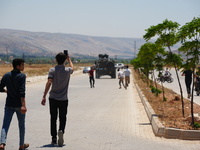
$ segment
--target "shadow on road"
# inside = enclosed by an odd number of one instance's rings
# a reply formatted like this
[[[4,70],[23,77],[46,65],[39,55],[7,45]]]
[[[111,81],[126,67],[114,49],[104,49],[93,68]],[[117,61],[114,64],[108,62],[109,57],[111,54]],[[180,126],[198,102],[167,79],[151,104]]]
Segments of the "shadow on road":
[[[44,145],[40,147],[37,148],[54,148],[52,147],[56,148],[54,147],[59,147],[61,146],[51,144],[48,144]],[[64,144],[62,147],[64,147],[66,145]]]

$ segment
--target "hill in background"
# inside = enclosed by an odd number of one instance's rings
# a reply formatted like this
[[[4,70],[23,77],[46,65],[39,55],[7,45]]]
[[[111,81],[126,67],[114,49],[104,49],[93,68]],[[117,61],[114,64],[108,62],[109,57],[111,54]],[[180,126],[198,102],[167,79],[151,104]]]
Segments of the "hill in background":
[[[51,55],[55,56],[56,53],[61,52],[65,49],[69,50],[69,54],[73,57],[90,56],[96,57],[100,54],[107,54],[111,57],[124,58],[134,58],[138,52],[138,50],[145,42],[145,40],[141,38],[125,38],[105,37],[89,36],[85,35],[71,34],[57,33],[35,32],[24,31],[18,30],[4,29],[0,29],[0,55],[15,55],[20,56],[24,55],[45,56],[51,56]],[[173,50],[175,50],[179,47],[174,45]]]
[[[23,55],[21,54],[30,55],[36,55],[34,56],[43,55],[51,55],[62,51],[65,49],[69,50],[69,52],[74,58],[77,55],[93,56],[95,57],[102,53],[103,54],[105,53],[112,57],[127,58],[132,58],[136,55],[137,49],[146,42],[142,39],[138,38],[124,38],[104,37],[100,37],[83,35],[71,34],[55,33],[37,32],[33,32],[16,30],[4,29],[0,29],[0,54],[8,54]]]

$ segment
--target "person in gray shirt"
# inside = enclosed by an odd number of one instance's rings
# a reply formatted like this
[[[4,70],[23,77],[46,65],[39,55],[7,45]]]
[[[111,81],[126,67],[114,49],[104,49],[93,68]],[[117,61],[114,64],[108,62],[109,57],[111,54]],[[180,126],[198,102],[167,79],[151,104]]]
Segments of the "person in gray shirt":
[[[65,129],[67,117],[68,99],[68,89],[70,78],[70,76],[73,72],[73,64],[69,56],[67,56],[63,53],[58,53],[55,58],[58,64],[54,67],[49,70],[48,79],[45,87],[44,94],[41,102],[42,106],[46,104],[46,96],[51,86],[51,89],[49,95],[49,102],[51,123],[51,132],[52,140],[51,144],[57,144],[62,147],[64,142],[63,136]],[[59,113],[59,129],[57,133],[57,117]],[[70,67],[65,67],[65,63],[66,59],[68,62]],[[57,134],[58,136],[58,144],[57,142]]]

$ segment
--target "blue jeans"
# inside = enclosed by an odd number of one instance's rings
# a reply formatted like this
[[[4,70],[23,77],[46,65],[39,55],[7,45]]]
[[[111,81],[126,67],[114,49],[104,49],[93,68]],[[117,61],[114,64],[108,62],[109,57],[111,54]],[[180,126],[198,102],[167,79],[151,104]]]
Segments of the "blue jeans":
[[[25,129],[25,114],[23,114],[20,112],[20,108],[10,107],[5,107],[4,112],[4,117],[1,133],[1,138],[0,143],[6,144],[7,135],[10,125],[12,118],[14,113],[16,112],[17,118],[18,119],[19,133],[20,140],[19,145],[24,145]]]

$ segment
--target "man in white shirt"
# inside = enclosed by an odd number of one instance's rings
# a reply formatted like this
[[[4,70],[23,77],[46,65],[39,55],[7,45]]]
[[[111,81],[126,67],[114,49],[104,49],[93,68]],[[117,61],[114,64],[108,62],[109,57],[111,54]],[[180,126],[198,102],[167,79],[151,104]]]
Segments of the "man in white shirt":
[[[121,83],[123,85],[126,90],[126,86],[124,84],[124,76],[122,70],[121,72],[119,68],[117,71],[118,71],[118,75],[119,83],[119,89],[121,89]]]
[[[128,85],[130,82],[130,76],[131,72],[128,65],[127,64],[126,68],[123,73],[125,77],[125,86],[128,87]]]

